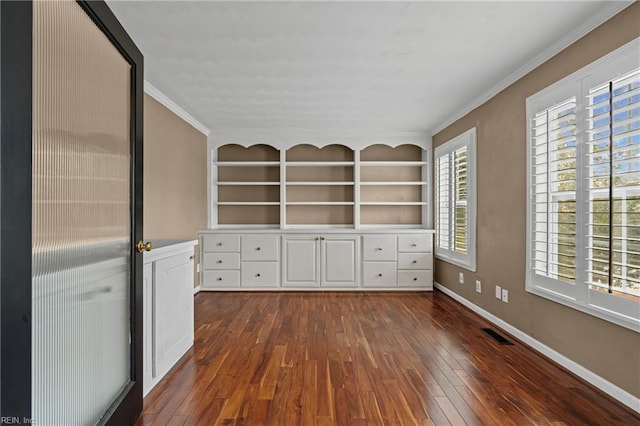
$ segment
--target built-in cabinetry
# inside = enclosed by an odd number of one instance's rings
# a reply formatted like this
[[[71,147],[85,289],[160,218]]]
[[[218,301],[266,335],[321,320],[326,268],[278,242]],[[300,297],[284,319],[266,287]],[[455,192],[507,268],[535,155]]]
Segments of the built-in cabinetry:
[[[282,235],[283,248],[282,252],[282,287],[293,288],[315,288],[319,287],[328,288],[352,288],[357,287],[359,280],[359,256],[360,252],[359,237],[355,235],[307,234],[300,235]]]
[[[235,227],[244,225],[288,229],[318,226],[348,227],[356,229],[370,227],[406,227],[423,228],[428,225],[428,189],[427,150],[413,144],[402,144],[397,146],[373,145],[358,150],[342,145],[328,145],[321,148],[303,144],[281,149],[265,145],[242,146],[236,145],[223,145],[212,151],[210,171],[211,204],[210,213],[211,227]]]
[[[152,251],[144,253],[143,279],[143,324],[144,328],[143,357],[143,395],[147,394],[171,368],[193,344],[194,336],[193,271],[194,248],[198,241],[170,240],[151,240],[155,247]]]
[[[310,289],[372,289],[389,290],[432,289],[432,233],[429,228],[429,140],[415,141],[391,146],[379,144],[327,145],[320,147],[307,144],[254,145],[246,147],[230,144],[210,148],[210,230],[201,232],[201,290]]]
[[[201,290],[317,289],[362,290],[369,289],[394,290],[431,290],[433,283],[433,230],[366,230],[356,231],[343,229],[303,230],[261,230],[240,229],[236,230],[208,230],[200,232],[200,242],[202,265]]]

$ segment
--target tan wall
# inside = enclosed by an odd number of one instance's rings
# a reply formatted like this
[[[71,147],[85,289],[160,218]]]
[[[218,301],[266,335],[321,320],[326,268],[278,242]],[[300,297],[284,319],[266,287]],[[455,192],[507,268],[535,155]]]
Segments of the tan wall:
[[[435,263],[435,280],[467,299],[635,396],[640,396],[640,334],[537,296],[525,292],[526,230],[526,134],[525,102],[526,98],[640,35],[640,3],[635,3],[479,107],[434,136],[432,145],[437,146],[477,125],[478,172],[477,223],[477,274],[439,260]],[[499,285],[509,290],[509,304],[504,304],[494,297],[494,285]],[[482,295],[475,292],[475,278],[483,281]],[[458,272],[465,272],[465,285],[458,284]]]
[[[207,227],[207,137],[151,97],[145,94],[144,105],[144,216],[144,234],[145,240],[178,238],[183,239],[197,239],[197,232]]]

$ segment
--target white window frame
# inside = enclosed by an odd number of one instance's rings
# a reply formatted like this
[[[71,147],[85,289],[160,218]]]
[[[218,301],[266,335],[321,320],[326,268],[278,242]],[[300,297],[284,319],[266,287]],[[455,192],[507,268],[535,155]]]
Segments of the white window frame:
[[[588,192],[587,188],[588,168],[586,161],[586,143],[588,139],[586,124],[586,102],[589,90],[603,80],[613,80],[639,66],[640,38],[637,38],[596,61],[588,65],[526,99],[527,136],[527,198],[526,271],[525,285],[526,291],[635,331],[640,333],[640,303],[621,297],[589,289],[587,266],[587,244],[580,245],[581,238],[587,240],[589,219],[588,215],[576,214],[576,277],[574,285],[536,274],[533,268],[533,225],[535,204],[533,186],[533,120],[537,113],[573,96],[576,98],[576,110],[578,127],[576,137],[577,141],[576,176],[576,206],[578,212],[588,212]]]
[[[467,254],[462,254],[450,249],[441,248],[436,243],[434,254],[436,258],[459,266],[474,272],[476,271],[476,229],[477,207],[477,185],[476,176],[477,154],[476,143],[477,135],[476,126],[435,148],[434,152],[433,167],[435,180],[439,182],[439,178],[435,174],[440,173],[436,166],[439,157],[444,157],[463,147],[467,147]],[[454,238],[455,208],[452,208],[455,201],[453,189],[449,184],[449,198],[450,202],[449,213],[449,232],[450,238]],[[439,239],[439,219],[438,185],[434,185],[434,221],[436,233],[436,239]],[[453,179],[453,169],[454,165],[452,160],[449,177]]]

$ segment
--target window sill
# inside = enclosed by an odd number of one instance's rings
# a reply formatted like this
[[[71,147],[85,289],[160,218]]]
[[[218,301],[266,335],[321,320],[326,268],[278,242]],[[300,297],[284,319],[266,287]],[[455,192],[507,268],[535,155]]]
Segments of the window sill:
[[[434,254],[434,257],[439,260],[446,261],[444,262],[450,263],[468,270],[472,272],[476,272],[477,270],[475,262],[471,263],[472,262],[466,262],[460,259],[451,257],[436,251]]]
[[[615,314],[611,311],[592,305],[581,304],[566,296],[561,295],[549,290],[533,285],[527,284],[526,289],[527,292],[546,299],[563,305],[571,308],[628,329],[640,334],[640,321],[620,315]]]

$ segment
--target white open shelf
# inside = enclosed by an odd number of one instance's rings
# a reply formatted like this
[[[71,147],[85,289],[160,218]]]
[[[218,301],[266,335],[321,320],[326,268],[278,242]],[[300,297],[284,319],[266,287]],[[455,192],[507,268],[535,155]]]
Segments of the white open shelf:
[[[359,165],[363,167],[372,166],[397,167],[423,166],[427,164],[425,161],[360,161]]]
[[[280,185],[280,182],[266,182],[254,181],[250,182],[234,181],[222,181],[218,182],[219,187],[220,186],[263,186],[261,185],[268,186],[276,186]]]
[[[210,164],[224,169],[213,173],[211,183],[213,188],[220,187],[220,194],[217,189],[211,191],[211,206],[263,206],[263,209],[256,209],[257,225],[283,229],[294,227],[317,227],[362,229],[372,227],[422,229],[429,223],[428,200],[430,189],[428,163],[428,150],[421,146],[419,151],[403,149],[399,151],[385,152],[386,148],[366,152],[367,148],[334,149],[317,154],[309,150],[296,150],[298,146],[283,148],[269,146],[278,150],[279,161],[258,161],[278,158],[273,151],[248,149],[245,157],[238,147],[233,151],[226,151],[221,157],[232,161],[218,161],[218,151],[212,151]],[[223,210],[213,209],[211,223],[216,227],[232,225],[236,214],[243,223],[251,224],[249,209],[239,207],[236,212],[232,207]],[[245,200],[258,199],[278,199],[281,201],[228,201],[236,197],[233,193],[246,190]],[[267,221],[278,220],[272,207],[279,206],[279,225],[274,225]],[[225,223],[218,222],[219,213],[224,215]],[[325,201],[321,200],[347,200],[343,201]],[[227,170],[234,167],[239,170]],[[286,201],[290,198],[297,201]]]
[[[354,205],[354,202],[350,201],[330,202],[332,201],[294,201],[290,202],[286,202],[286,205],[291,206],[305,206],[303,205],[314,206],[312,205],[321,206]]]
[[[361,181],[360,184],[362,186],[413,186],[411,185],[419,186],[426,185],[426,182],[422,181]]]
[[[217,205],[222,206],[279,206],[281,202],[246,202],[224,201],[219,201],[218,200]]]
[[[349,186],[354,185],[354,181],[294,181],[290,182],[286,182],[286,186]]]
[[[214,165],[221,167],[271,167],[280,166],[280,161],[248,161],[244,162],[240,161],[241,162],[233,161],[222,161],[220,162],[215,162]]]
[[[414,202],[410,201],[404,202],[378,201],[366,202],[362,202],[361,200],[360,205],[363,206],[386,206],[384,205],[391,206],[422,206],[428,204],[425,202]]]
[[[287,167],[339,167],[354,166],[356,162],[350,161],[323,161],[319,162],[313,161],[288,161],[285,163]]]

